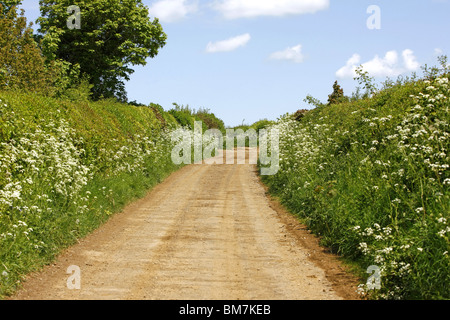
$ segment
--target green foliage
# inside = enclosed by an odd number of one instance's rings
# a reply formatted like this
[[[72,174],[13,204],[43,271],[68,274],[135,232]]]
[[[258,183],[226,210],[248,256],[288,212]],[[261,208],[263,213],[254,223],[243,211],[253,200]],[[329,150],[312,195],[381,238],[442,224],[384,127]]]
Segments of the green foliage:
[[[169,110],[169,114],[171,114],[182,127],[185,127],[192,130],[194,129],[194,123],[196,120],[192,115],[192,110],[188,107],[190,106],[181,106],[175,103],[173,103],[174,106],[175,107]]]
[[[110,100],[96,102],[63,100],[30,93],[0,91],[0,197],[0,297],[11,294],[20,283],[22,276],[48,263],[64,248],[71,245],[92,231],[131,201],[142,196],[153,186],[179,167],[173,164],[170,153],[174,145],[170,135],[170,125],[177,123],[160,108],[159,111],[167,122],[166,127],[161,123],[151,107],[135,107]]]
[[[7,10],[3,9],[3,3],[0,3],[0,12],[4,12],[0,19],[0,89],[18,90],[25,90],[35,92],[46,92],[49,85],[50,77],[45,66],[44,59],[34,40],[31,25],[27,25],[27,21],[22,10],[20,16],[16,6],[7,7]],[[15,2],[8,1],[10,4]]]
[[[203,109],[201,108],[195,112],[195,117],[201,120],[205,124],[208,129],[216,129],[220,130],[224,135],[226,129],[223,120],[220,119],[213,113],[208,109]]]
[[[158,104],[150,103],[149,107],[151,108],[155,115],[161,123],[163,127],[175,128],[178,124],[179,125],[175,118],[170,114],[164,110],[162,106]]]
[[[308,96],[304,99],[304,103],[305,102],[317,108],[318,108],[324,105],[321,101],[315,98],[310,95],[306,95]]]
[[[293,118],[294,119],[297,121],[301,121],[309,111],[310,110],[304,109],[300,109],[298,110],[294,113]]]
[[[233,137],[229,136],[227,137],[234,138],[234,145],[227,145],[224,139],[224,147],[229,149],[234,147],[235,148],[239,146],[239,142],[240,140],[244,141],[244,147],[250,147],[251,141],[256,141],[257,144],[259,144],[259,134],[262,129],[268,129],[276,122],[265,119],[263,119],[256,122],[251,125],[242,123],[241,125],[232,128],[228,128],[234,133]]]
[[[19,17],[16,7],[10,7],[7,12],[0,21],[0,89],[16,90],[34,92],[49,96],[62,97],[75,101],[80,101],[87,100],[90,96],[91,85],[86,77],[81,75],[79,65],[74,66],[67,61],[61,60],[46,61],[38,45],[35,40],[31,26],[33,24],[28,25],[23,11]]]
[[[262,119],[254,123],[251,127],[253,129],[259,134],[260,130],[265,129],[267,129],[276,122],[265,119]]]
[[[89,79],[87,75],[81,75],[81,73],[79,65],[75,65],[63,60],[56,60],[48,62],[46,66],[51,76],[50,91],[48,94],[55,97],[67,99],[73,101],[88,101],[91,97],[91,90],[93,85],[89,83]]]
[[[40,0],[41,12],[42,17],[38,19],[42,36],[41,44],[45,55],[50,61],[61,59],[68,62],[73,66],[78,65],[82,74],[87,74],[92,85],[92,95],[94,99],[107,98],[115,98],[121,101],[127,101],[124,82],[134,71],[130,66],[139,65],[146,65],[146,59],[155,57],[166,42],[166,35],[157,19],[150,21],[148,9],[140,0],[76,0]],[[67,12],[67,7],[77,5],[81,11],[81,29],[69,29],[66,24],[71,14]]]
[[[368,71],[364,71],[363,66],[359,66],[356,70],[357,75],[358,76],[353,79],[357,81],[358,81],[359,84],[365,91],[363,95],[360,98],[365,98],[370,97],[376,92],[377,88],[375,84],[375,79],[369,75]],[[361,87],[358,87],[357,92],[359,93],[361,89]],[[358,97],[359,99],[359,94],[358,93]]]
[[[399,81],[373,93],[372,98],[320,107],[306,113],[300,121],[296,121],[290,116],[283,117],[271,128],[280,130],[280,170],[276,175],[262,177],[273,193],[280,197],[285,205],[305,222],[313,232],[321,237],[322,243],[341,255],[356,262],[361,268],[361,274],[367,279],[366,269],[372,265],[379,266],[381,273],[382,289],[372,290],[362,283],[360,290],[364,296],[375,299],[449,299],[450,265],[449,253],[450,243],[450,160],[449,75],[445,73],[439,76],[435,73],[432,80]],[[370,82],[367,73],[363,78]]]
[[[11,9],[12,9],[15,7],[17,8],[23,2],[20,0],[2,0],[4,1],[0,1],[0,19],[7,15]]]
[[[193,128],[194,121],[203,121],[203,131],[212,128],[223,128],[223,122],[207,110],[200,110],[196,113],[187,107],[177,107],[170,114],[157,104],[120,103],[116,100],[126,100],[123,79],[127,80],[132,71],[130,65],[145,64],[146,58],[155,56],[167,39],[157,19],[149,22],[147,9],[139,0],[55,1],[42,1],[41,36],[34,36],[23,15],[19,16],[14,1],[0,1],[0,139],[0,268],[0,298],[12,293],[19,286],[23,276],[53,260],[61,249],[71,245],[92,231],[131,201],[142,196],[153,186],[179,167],[172,162],[171,154],[176,142],[172,140],[171,132]],[[67,9],[69,4],[79,5],[82,10],[83,31],[66,29]],[[91,98],[108,97],[94,103]],[[41,48],[45,51],[47,60],[42,53]]]
[[[422,68],[422,70],[425,76],[429,81],[433,80],[441,74],[449,74],[450,72],[450,65],[448,61],[448,57],[444,55],[442,55],[437,58],[440,65],[440,68],[439,66],[435,66],[429,67],[426,63]]]
[[[328,103],[329,104],[333,104],[345,102],[348,99],[344,96],[344,92],[343,90],[340,86],[336,80],[335,83],[333,85],[333,92],[330,96],[329,94]]]
[[[195,122],[198,121],[202,122],[202,133],[209,129],[207,123],[203,122],[203,119],[196,114],[194,110],[189,107],[189,105],[183,106],[185,105],[178,105],[177,103],[173,103],[174,107],[169,112],[176,120],[181,126],[191,130],[195,129],[194,128]],[[203,118],[208,119],[205,111]]]

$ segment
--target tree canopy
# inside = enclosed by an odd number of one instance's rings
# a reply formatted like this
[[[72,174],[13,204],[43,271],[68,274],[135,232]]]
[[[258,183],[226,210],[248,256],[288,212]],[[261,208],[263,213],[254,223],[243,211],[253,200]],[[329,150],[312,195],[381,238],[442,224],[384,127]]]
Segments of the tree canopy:
[[[129,76],[135,71],[131,67],[137,65],[146,65],[146,59],[155,57],[166,42],[167,37],[157,19],[150,20],[148,8],[139,0],[40,0],[41,17],[37,20],[40,25],[41,45],[45,56],[51,60],[62,59],[80,68],[80,72],[89,76],[92,86],[92,95],[93,99],[108,98],[116,98],[121,101],[127,101],[124,81],[130,80]],[[68,21],[74,13],[68,7],[77,6],[80,10],[80,28],[68,28]]]
[[[12,8],[20,5],[22,1],[20,0],[4,0],[0,1],[0,16],[2,16],[4,18],[6,15]]]
[[[45,66],[43,57],[33,38],[33,32],[30,25],[28,25],[22,9],[19,14],[18,6],[21,1],[2,1],[0,4],[0,89],[15,89],[31,91],[41,91],[46,88],[49,81],[49,75]]]

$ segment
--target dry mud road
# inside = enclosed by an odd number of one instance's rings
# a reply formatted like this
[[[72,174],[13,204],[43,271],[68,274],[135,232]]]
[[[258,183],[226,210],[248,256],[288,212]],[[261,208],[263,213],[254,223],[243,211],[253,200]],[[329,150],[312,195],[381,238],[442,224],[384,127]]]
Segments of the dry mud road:
[[[195,164],[186,167],[173,174],[162,183],[149,192],[147,196],[129,206],[121,213],[114,216],[103,226],[74,246],[64,251],[53,264],[45,267],[41,272],[30,275],[13,299],[54,300],[238,300],[330,300],[357,299],[355,279],[347,273],[336,258],[318,245],[318,240],[266,195],[266,189],[260,182],[255,165],[201,165]],[[67,268],[73,265],[79,267],[81,289],[69,289]]]

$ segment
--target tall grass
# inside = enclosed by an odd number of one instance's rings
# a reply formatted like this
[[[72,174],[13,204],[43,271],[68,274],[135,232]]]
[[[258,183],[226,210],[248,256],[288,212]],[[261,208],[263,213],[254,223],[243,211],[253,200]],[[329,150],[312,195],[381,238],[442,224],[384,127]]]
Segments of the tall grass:
[[[292,212],[296,214],[335,252],[357,263],[365,278],[359,289],[362,296],[373,299],[450,299],[449,233],[450,229],[450,186],[449,153],[450,143],[449,112],[450,98],[449,75],[444,75],[431,80],[407,81],[387,87],[370,98],[349,102],[318,107],[297,120],[290,116],[284,116],[271,128],[280,130],[280,170],[276,175],[262,177],[271,189]],[[374,289],[366,285],[366,269],[373,265],[378,266],[381,273],[381,289]]]

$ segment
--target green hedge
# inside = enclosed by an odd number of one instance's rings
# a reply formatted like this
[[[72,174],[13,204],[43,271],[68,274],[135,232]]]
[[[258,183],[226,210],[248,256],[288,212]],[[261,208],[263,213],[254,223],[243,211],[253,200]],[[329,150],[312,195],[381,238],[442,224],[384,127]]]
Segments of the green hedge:
[[[361,295],[374,299],[450,299],[449,233],[450,229],[450,172],[449,168],[450,130],[449,101],[450,95],[448,75],[431,80],[408,81],[391,85],[367,99],[318,107],[297,120],[290,116],[283,117],[272,129],[278,129],[280,133],[280,170],[276,175],[263,177],[270,189],[290,210],[298,215],[321,238],[324,245],[359,265],[363,279],[360,289]],[[365,271],[372,265],[377,266],[381,273],[381,290],[366,285],[369,275]]]
[[[163,111],[150,107],[137,107],[110,101],[88,102],[74,102],[45,97],[40,95],[8,91],[0,94],[0,297],[13,293],[24,275],[51,261],[60,250],[74,243],[78,239],[85,236],[107,220],[110,215],[121,210],[129,202],[144,195],[148,190],[178,168],[171,160],[171,150],[173,146],[170,135],[171,130],[180,127],[173,117]]]

